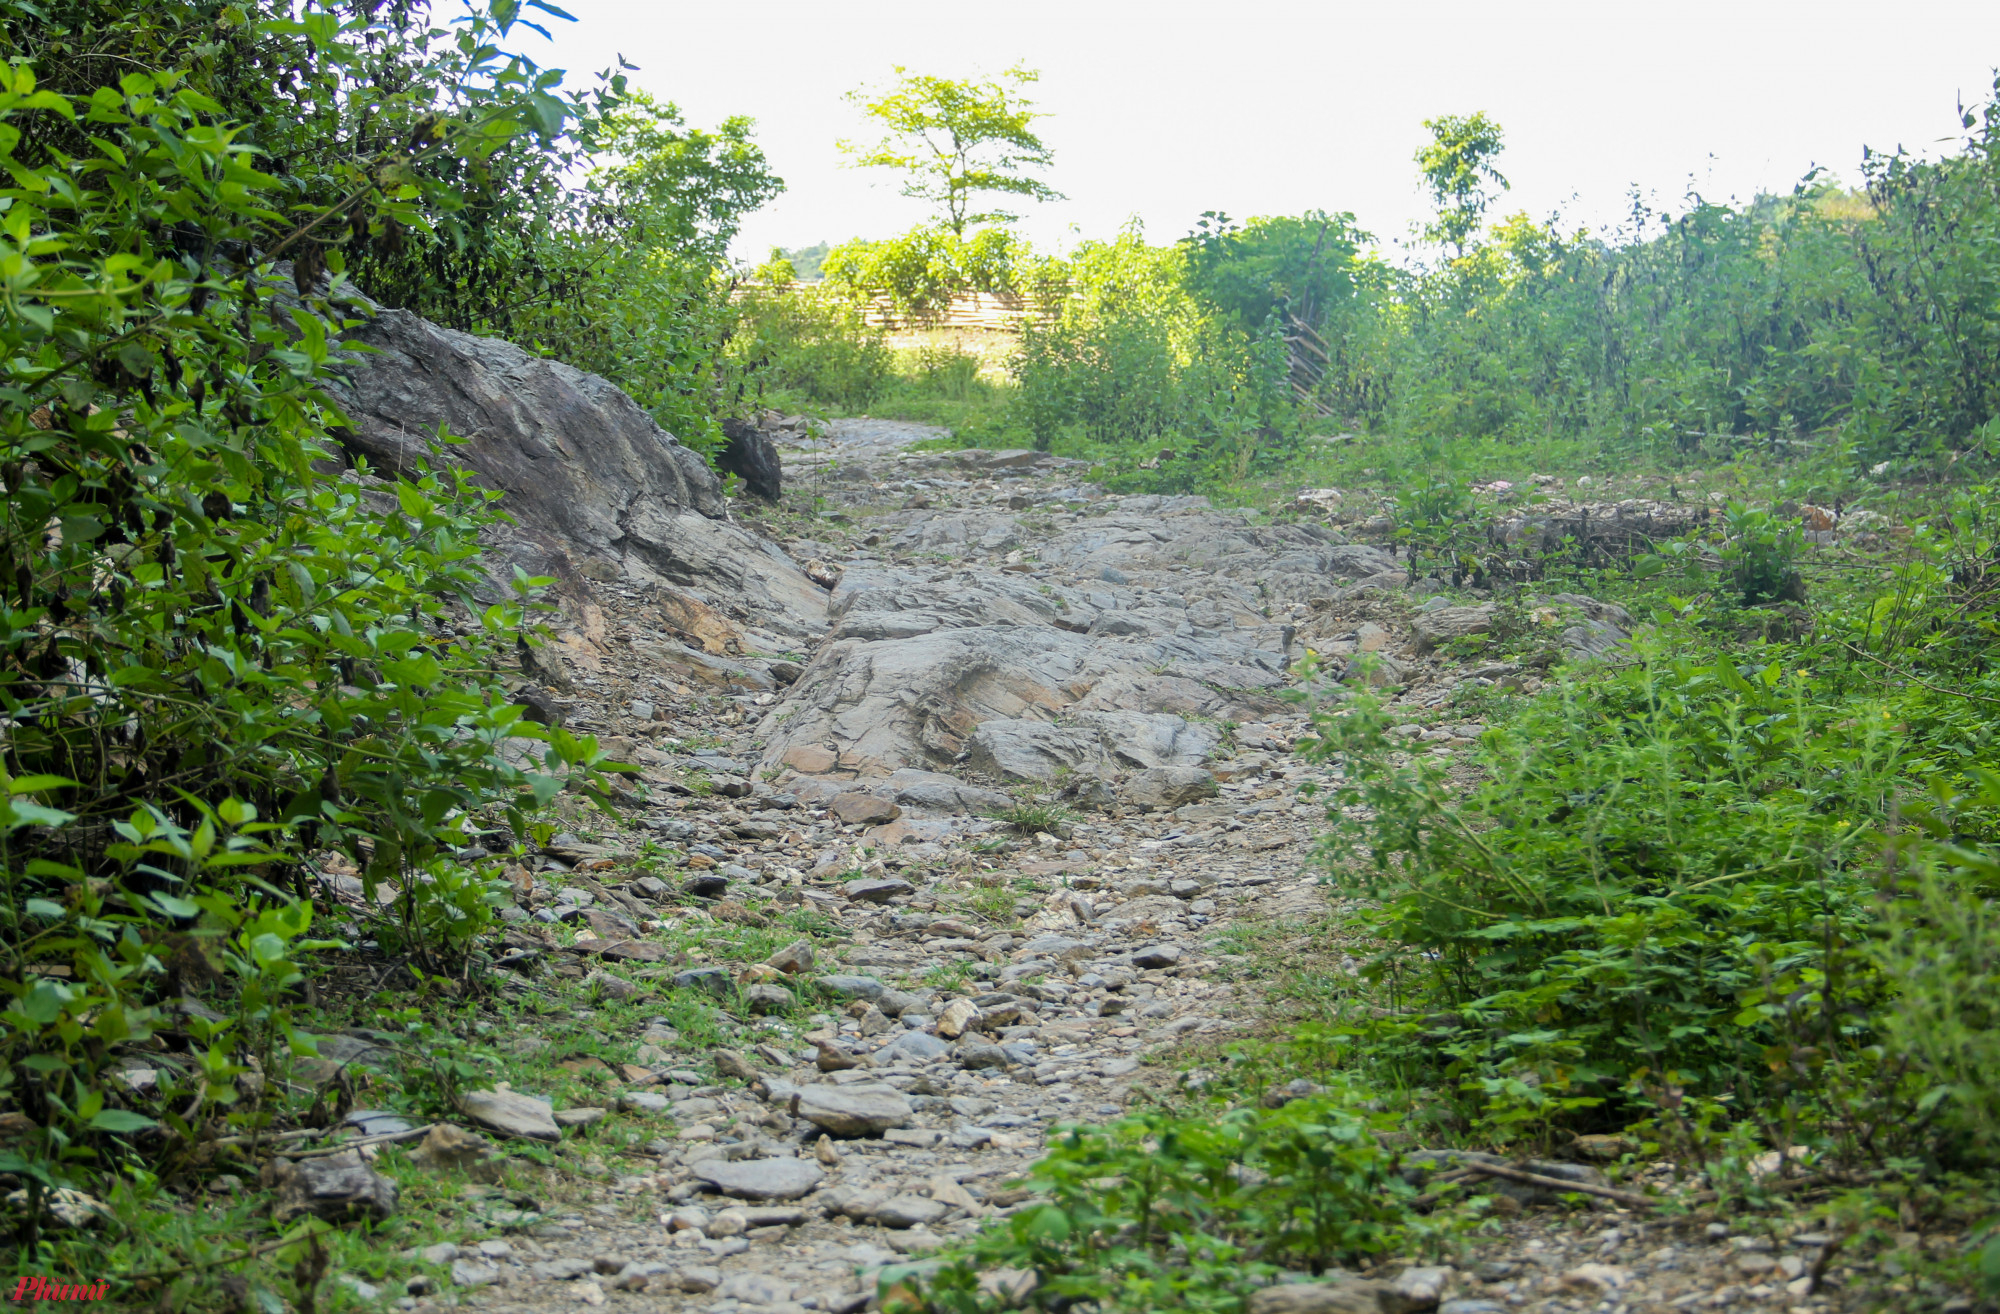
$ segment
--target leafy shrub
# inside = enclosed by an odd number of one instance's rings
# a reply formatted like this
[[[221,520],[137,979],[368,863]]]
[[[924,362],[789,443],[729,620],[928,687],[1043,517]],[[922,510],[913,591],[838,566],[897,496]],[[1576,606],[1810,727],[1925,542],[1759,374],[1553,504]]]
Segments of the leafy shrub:
[[[76,96],[39,88],[27,63],[0,71],[0,154],[13,178],[0,244],[8,295],[0,301],[0,471],[7,597],[0,607],[0,701],[7,727],[3,940],[5,1102],[36,1125],[14,1169],[42,1186],[60,1182],[135,1136],[172,1164],[220,1124],[254,1131],[285,1097],[276,1071],[294,1047],[287,1013],[313,913],[300,858],[314,846],[346,849],[371,887],[397,887],[403,945],[425,969],[459,966],[479,910],[445,863],[471,816],[503,817],[518,829],[570,779],[597,789],[595,744],[523,724],[498,675],[528,631],[522,602],[486,605],[476,537],[493,520],[492,495],[438,461],[391,481],[340,469],[336,413],[320,391],[346,327],[341,242],[365,244],[377,224],[417,224],[464,203],[444,178],[481,169],[535,117],[557,135],[568,111],[533,68],[498,49],[516,8],[469,15],[446,65],[481,85],[426,137],[398,137],[389,158],[344,157],[357,170],[338,208],[305,203],[292,182],[261,172],[245,131],[172,65]],[[234,982],[236,1017],[199,1026],[178,1103],[141,1112],[103,1069],[158,1025],[157,998],[218,977]],[[288,11],[253,22],[258,36],[298,43],[322,89],[354,77],[378,38],[366,19]],[[515,767],[497,749],[508,735],[547,741],[541,762]]]
[[[1042,450],[1067,440],[1077,451],[1108,459],[1115,485],[1183,493],[1208,484],[1242,481],[1254,471],[1267,471],[1296,450],[1301,421],[1290,385],[1282,330],[1269,323],[1249,333],[1204,310],[1186,287],[1187,250],[1149,247],[1135,228],[1110,243],[1085,243],[1073,256],[1051,320],[1027,325],[1012,369],[1018,387],[1017,405]]]
[[[812,288],[775,293],[753,288],[740,303],[741,320],[729,348],[744,372],[759,385],[796,394],[808,400],[854,412],[861,412],[888,390],[894,378],[893,357],[880,332],[867,327],[852,304]]]
[[[1883,1022],[1884,1043],[1891,1052],[1911,1060],[1935,1083],[1924,1104],[1941,1106],[1942,1120],[1965,1138],[1974,1153],[1989,1162],[2000,1155],[2000,1010],[2000,918],[1993,901],[2000,888],[2000,860],[1954,836],[1952,812],[1969,805],[2000,806],[2000,776],[1981,770],[1977,795],[1951,799],[1952,809],[1912,814],[1920,828],[1903,852],[1911,871],[1898,884],[1887,914],[1888,932],[1875,951],[1884,972],[1898,983],[1899,991]]]
[[[510,310],[509,332],[546,355],[611,379],[687,446],[709,453],[722,444],[721,417],[742,406],[742,378],[726,348],[737,321],[721,271],[728,245],[745,214],[782,192],[783,183],[772,174],[745,118],[728,118],[713,132],[686,127],[677,108],[635,91],[601,118],[592,142],[598,160],[588,191],[553,209],[535,258],[548,269],[554,291]]]
[[[1375,704],[1320,718],[1322,748],[1346,764],[1331,851],[1355,862],[1335,877],[1382,900],[1360,918],[1392,948],[1374,967],[1411,1015],[1375,1032],[1385,1051],[1432,1072],[1441,1064],[1464,1081],[1469,1105],[1503,1136],[1611,1117],[1648,1089],[1775,1098],[1792,1088],[1791,1054],[1825,1080],[1825,1064],[1871,1066],[1869,1014],[1892,990],[1858,950],[1876,933],[1873,864],[1908,751],[1881,707],[1815,700],[1810,677],[1776,663],[1741,670],[1727,655],[1704,661],[1647,651],[1632,665],[1576,682],[1482,741],[1477,760],[1487,780],[1466,797],[1434,767],[1395,767]]]
[[[925,346],[917,351],[916,372],[922,386],[945,400],[963,402],[972,398],[981,364],[978,357],[954,347]]]
[[[822,269],[828,288],[859,304],[885,294],[900,311],[921,318],[943,309],[955,294],[969,291],[1030,294],[1044,277],[1050,262],[1035,256],[1028,244],[1002,228],[985,228],[963,238],[945,226],[925,225],[886,241],[854,240],[835,247],[824,257]]]
[[[1040,831],[1063,836],[1076,821],[1076,815],[1066,807],[1052,804],[1018,803],[1005,809],[988,813],[988,817],[1001,822],[1018,834],[1030,836]]]
[[[1161,1109],[1127,1117],[1101,1130],[1072,1128],[1052,1138],[1047,1156],[1032,1169],[1028,1182],[1040,1200],[980,1235],[917,1290],[905,1284],[884,1301],[885,1310],[964,1313],[1015,1307],[1057,1311],[1083,1305],[1106,1310],[1239,1310],[1248,1292],[1283,1268],[1324,1269],[1388,1251],[1404,1237],[1409,1187],[1393,1171],[1393,1156],[1379,1146],[1367,1121],[1331,1095],[1296,1100],[1278,1109],[1236,1108],[1212,1117],[1177,1117]],[[995,1269],[1026,1270],[1032,1287],[1020,1300],[980,1287],[980,1274]],[[899,1281],[892,1269],[884,1285]]]
[[[1795,564],[1803,546],[1803,528],[1797,516],[1786,517],[1770,509],[1754,508],[1733,501],[1726,509],[1724,519],[1726,537],[1722,554],[1745,606],[1780,600],[1803,601],[1805,596],[1804,582]]]

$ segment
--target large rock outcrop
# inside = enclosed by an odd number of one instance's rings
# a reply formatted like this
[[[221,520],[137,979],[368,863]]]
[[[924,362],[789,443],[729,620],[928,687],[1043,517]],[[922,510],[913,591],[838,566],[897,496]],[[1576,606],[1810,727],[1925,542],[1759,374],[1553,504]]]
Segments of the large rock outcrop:
[[[1203,498],[1130,497],[1065,525],[1040,530],[1010,509],[915,508],[878,517],[886,550],[907,554],[900,563],[868,559],[851,565],[831,597],[829,643],[763,723],[767,766],[864,778],[909,770],[967,768],[1008,781],[1048,783],[1068,774],[1108,777],[1162,767],[1196,766],[1213,754],[1222,738],[1216,721],[1254,721],[1278,709],[1271,696],[1286,680],[1293,628],[1272,618],[1273,606],[1335,595],[1356,583],[1398,573],[1392,557],[1375,547],[1345,544],[1318,525],[1255,525],[1242,515],[1215,512]],[[908,559],[917,553],[945,559],[928,568]]]
[[[349,353],[343,382],[330,390],[350,421],[342,445],[383,473],[410,470],[444,431],[461,440],[446,450],[506,495],[501,505],[513,520],[490,531],[489,570],[505,581],[517,565],[530,574],[554,576],[570,598],[588,597],[592,581],[673,585],[789,638],[816,635],[824,624],[825,596],[780,549],[730,523],[721,484],[699,454],[680,444],[613,383],[564,364],[535,356],[512,344],[445,329],[405,311],[376,311],[348,340],[366,350]]]

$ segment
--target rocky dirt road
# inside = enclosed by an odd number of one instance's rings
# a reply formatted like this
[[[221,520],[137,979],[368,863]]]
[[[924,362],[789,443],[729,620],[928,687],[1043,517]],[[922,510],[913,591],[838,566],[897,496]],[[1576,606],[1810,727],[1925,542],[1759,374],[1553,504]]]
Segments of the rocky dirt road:
[[[831,630],[788,686],[730,647],[664,665],[621,654],[575,664],[571,722],[631,732],[633,702],[651,717],[704,680],[735,681],[741,726],[714,725],[720,746],[685,755],[647,744],[634,755],[668,772],[697,766],[721,788],[648,818],[722,875],[825,910],[852,938],[806,969],[852,1003],[845,1014],[766,1022],[768,1040],[744,1056],[754,1080],[711,1080],[704,1054],[662,1087],[679,1131],[650,1172],[575,1215],[451,1255],[455,1293],[484,1309],[506,1310],[600,1301],[631,1309],[857,1310],[874,1291],[873,1271],[966,1233],[1022,1197],[1010,1184],[1034,1162],[1053,1126],[1110,1120],[1144,1087],[1178,1075],[1149,1061],[1188,1039],[1226,1037],[1255,1016],[1244,956],[1217,950],[1217,935],[1241,919],[1310,920],[1324,903],[1308,859],[1319,810],[1295,792],[1315,772],[1288,753],[1303,717],[1273,695],[1285,682],[1289,598],[1269,604],[1271,586],[1318,568],[1324,530],[1278,536],[1298,556],[1272,572],[1256,567],[1262,532],[1191,499],[1106,499],[1063,463],[1027,454],[902,455],[898,447],[929,432],[874,422],[786,454],[791,496],[819,510],[792,524],[791,556],[825,573]],[[1020,837],[988,815],[1037,796],[1073,806],[1076,822]],[[1072,529],[1048,540],[1018,526],[1024,514]],[[1377,549],[1359,550],[1360,574],[1393,569]],[[742,647],[791,648],[770,630]],[[822,1045],[853,1066],[823,1073]],[[728,623],[736,635],[761,628],[752,614]],[[1228,575],[1189,561],[1227,555]]]
[[[1480,731],[1461,695],[1502,686],[1533,692],[1549,663],[1615,656],[1633,623],[1619,608],[1569,594],[1530,599],[1547,660],[1455,667],[1444,654],[1498,622],[1491,600],[1445,594],[1375,543],[1389,521],[1327,493],[1275,518],[1215,509],[1200,497],[1107,496],[1080,465],[1029,452],[914,450],[936,432],[878,421],[840,422],[825,434],[773,417],[788,486],[783,510],[730,504],[708,468],[601,379],[388,311],[361,335],[378,350],[351,363],[352,450],[386,466],[409,459],[414,436],[445,424],[515,518],[488,543],[493,570],[551,575],[562,610],[555,643],[523,655],[521,701],[536,719],[561,720],[643,770],[617,828],[551,837],[512,880],[502,994],[536,994],[589,1027],[595,1010],[556,1003],[533,978],[545,969],[651,1015],[637,1034],[598,1037],[622,1066],[591,1060],[612,1091],[556,1109],[526,1088],[466,1097],[464,1126],[551,1144],[570,1171],[546,1174],[533,1206],[508,1194],[506,1168],[463,1128],[434,1131],[412,1160],[465,1170],[490,1228],[404,1254],[377,1283],[346,1284],[367,1302],[527,1311],[576,1306],[780,1314],[865,1308],[882,1267],[918,1257],[1021,1205],[1019,1179],[1060,1125],[1099,1123],[1178,1082],[1190,1053],[1265,1025],[1271,951],[1312,951],[1318,971],[1353,971],[1332,935],[1312,848],[1324,811],[1303,792],[1328,766],[1294,750],[1307,727],[1296,662],[1310,651],[1331,680],[1376,684],[1393,697],[1409,753],[1455,758]],[[1910,1252],[1879,1259],[1779,1217],[1666,1222],[1600,1198],[1601,1211],[1558,1204],[1542,1185],[1496,1183],[1496,1216],[1434,1268],[1387,1260],[1379,1292],[1322,1284],[1260,1293],[1251,1311],[1638,1311],[1743,1307],[1820,1310],[1941,1307]],[[703,928],[768,926],[771,909],[827,932],[753,962],[712,950]],[[679,1033],[673,999],[705,990],[736,1017],[726,1049]],[[1674,508],[1633,498],[1566,508],[1581,525],[1651,524]],[[329,1159],[294,1182],[373,1191],[380,1184]],[[1533,1164],[1535,1173],[1587,1186],[1602,1179],[1587,1163]],[[1510,537],[1566,532],[1541,511],[1503,522]],[[591,1128],[659,1131],[637,1158]],[[329,891],[352,902],[362,883],[330,861]],[[518,1055],[547,1045],[532,1029],[504,1039]],[[641,852],[647,838],[672,846],[673,870]],[[340,1038],[358,1062],[368,1038]]]

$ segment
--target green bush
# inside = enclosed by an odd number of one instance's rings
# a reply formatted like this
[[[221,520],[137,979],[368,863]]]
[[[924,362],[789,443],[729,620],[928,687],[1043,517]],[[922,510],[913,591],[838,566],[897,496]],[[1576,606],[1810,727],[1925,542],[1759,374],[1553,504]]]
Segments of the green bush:
[[[1282,1269],[1324,1270],[1390,1251],[1404,1239],[1409,1222],[1405,1203],[1416,1193],[1394,1171],[1393,1156],[1379,1145],[1368,1122],[1338,1095],[1293,1100],[1279,1109],[1235,1108],[1210,1116],[1179,1117],[1160,1109],[1130,1116],[1102,1129],[1062,1130],[1028,1178],[1038,1200],[982,1234],[917,1288],[894,1269],[884,1274],[884,1310],[962,1314],[1007,1308],[1238,1311],[1249,1292]],[[1017,1298],[980,1287],[980,1275],[998,1268],[1031,1274],[1026,1294]]]
[[[714,133],[686,127],[676,107],[635,91],[601,119],[593,138],[596,163],[587,192],[570,196],[554,210],[535,257],[549,272],[551,295],[526,300],[494,325],[546,355],[611,379],[683,443],[705,453],[723,442],[721,419],[744,406],[745,382],[726,348],[739,319],[722,273],[726,251],[744,215],[782,192],[744,118],[728,118]]]
[[[1741,669],[1728,654],[1701,660],[1645,650],[1633,664],[1573,681],[1482,741],[1476,760],[1485,781],[1467,794],[1434,767],[1394,765],[1384,712],[1370,702],[1320,719],[1323,752],[1339,756],[1347,776],[1329,815],[1344,818],[1331,838],[1339,882],[1381,901],[1360,920],[1390,948],[1373,968],[1408,1017],[1372,1028],[1380,1053],[1463,1084],[1469,1110],[1504,1138],[1634,1119],[1666,1091],[1738,1098],[1743,1109],[1781,1102],[1847,1064],[1844,1080],[1863,1083],[1876,1066],[1872,1015],[1894,990],[1863,952],[1877,931],[1874,867],[1910,750],[1882,705],[1817,696],[1813,677],[1776,661]]]
[[[972,399],[981,365],[979,358],[954,347],[927,346],[918,349],[915,363],[918,381],[926,390],[947,401],[964,402]]]
[[[1071,451],[1107,460],[1112,485],[1175,493],[1235,482],[1274,468],[1296,452],[1302,422],[1290,385],[1282,330],[1273,321],[1247,331],[1202,304],[1188,288],[1188,249],[1149,247],[1135,228],[1109,243],[1086,243],[1071,257],[1064,282],[1049,293],[1050,319],[1028,324],[1012,368],[1017,387],[1016,405],[1040,449]]]
[[[361,178],[337,209],[303,203],[292,182],[261,171],[247,133],[185,74],[170,66],[75,95],[40,89],[25,62],[0,72],[0,153],[14,182],[0,232],[0,462],[7,597],[0,605],[0,704],[8,723],[0,987],[9,998],[0,1046],[0,1100],[34,1124],[11,1168],[43,1188],[126,1160],[117,1142],[144,1143],[148,1161],[179,1167],[217,1125],[254,1132],[291,1098],[280,1077],[294,1046],[287,1013],[313,914],[301,857],[315,846],[347,850],[370,886],[400,889],[393,930],[421,970],[459,969],[483,907],[445,863],[473,818],[522,826],[570,780],[601,792],[596,745],[522,723],[500,675],[527,632],[523,602],[483,605],[477,541],[494,499],[434,452],[436,468],[382,481],[340,470],[336,413],[321,391],[345,328],[342,242],[364,245],[377,224],[418,222],[464,201],[441,177],[478,169],[516,138],[530,110],[556,135],[568,111],[534,68],[499,51],[507,20],[473,12],[444,72],[482,82],[461,116],[384,158],[344,157]],[[191,1068],[149,1105],[103,1070],[159,1023],[158,997],[217,974],[233,983],[235,1017],[196,1031]],[[243,20],[272,40],[298,40],[323,87],[357,75],[380,39],[366,18],[286,12]],[[547,741],[541,762],[516,768],[498,750],[507,735]],[[313,265],[335,277],[322,296]]]
[[[885,294],[899,310],[919,318],[941,311],[955,294],[971,291],[1032,295],[1054,263],[1036,256],[1025,242],[1001,228],[985,228],[963,238],[946,226],[926,225],[886,241],[853,240],[833,248],[824,258],[822,272],[828,288],[859,304]]]
[[[1805,544],[1802,526],[1796,515],[1787,516],[1767,508],[1753,508],[1733,501],[1725,508],[1724,521],[1726,537],[1722,553],[1745,606],[1780,600],[1803,602],[1805,597],[1804,583],[1796,564]]]
[[[1948,799],[1948,808],[1912,814],[1920,828],[1903,852],[1910,869],[1890,890],[1886,933],[1875,952],[1885,974],[1898,983],[1898,993],[1881,1024],[1888,1052],[1913,1062],[1934,1084],[1923,1106],[1939,1106],[1943,1122],[1965,1138],[1975,1154],[1989,1162],[2000,1156],[2000,916],[1993,903],[2000,890],[2000,859],[1954,835],[1956,811],[2000,807],[2000,775],[1981,769],[1976,794]]]
[[[729,349],[742,371],[759,386],[793,394],[809,401],[857,413],[865,410],[892,386],[895,360],[881,333],[867,327],[853,304],[813,288],[779,292],[751,289],[740,303],[740,320]]]

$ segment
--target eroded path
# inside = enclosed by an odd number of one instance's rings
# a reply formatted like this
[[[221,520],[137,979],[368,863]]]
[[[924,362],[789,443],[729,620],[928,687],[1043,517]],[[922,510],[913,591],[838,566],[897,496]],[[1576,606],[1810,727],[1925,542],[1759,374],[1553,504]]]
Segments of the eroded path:
[[[864,1309],[882,1266],[925,1254],[1020,1204],[1019,1179],[1059,1125],[1102,1122],[1180,1077],[1184,1047],[1229,1040],[1266,1016],[1251,943],[1302,934],[1329,912],[1311,850],[1324,810],[1299,792],[1325,768],[1290,751],[1307,722],[1285,691],[1295,649],[1391,655],[1413,753],[1455,754],[1480,728],[1436,713],[1459,681],[1520,679],[1518,670],[1453,671],[1425,651],[1470,612],[1411,595],[1389,554],[1310,519],[1273,525],[1190,498],[1107,497],[1074,465],[1029,453],[907,451],[928,430],[857,421],[818,439],[781,435],[796,512],[752,518],[821,587],[824,612],[748,605],[700,579],[635,580],[608,603],[598,638],[575,636],[574,722],[629,745],[657,790],[641,824],[688,847],[692,877],[724,897],[815,910],[836,933],[757,962],[674,965],[637,973],[641,986],[737,982],[747,1037],[721,1052],[692,1046],[661,1017],[648,1026],[615,1117],[653,1117],[662,1129],[643,1164],[582,1163],[614,1181],[542,1219],[425,1258],[451,1267],[452,1283],[405,1306],[454,1301],[498,1311],[575,1305],[768,1314]],[[1504,1309],[1621,1311],[1752,1305],[1839,1307],[1786,1289],[1812,1251],[1720,1231],[1679,1230],[1615,1211],[1519,1217],[1463,1263],[1416,1280],[1407,1309],[1492,1314]],[[593,899],[557,869],[536,876],[535,918],[587,921],[605,959],[621,936],[695,916],[635,882]],[[1608,608],[1565,641],[1602,646],[1624,637]],[[1064,806],[1063,822],[1014,828],[994,813]],[[825,1012],[787,1006],[809,978]],[[1359,966],[1321,947],[1327,971]],[[713,792],[684,792],[695,771]]]
[[[1309,601],[1394,569],[1384,554],[1316,526],[1262,527],[1194,499],[1106,498],[1075,466],[1030,454],[906,454],[923,430],[869,423],[786,451],[790,497],[815,510],[770,524],[793,558],[828,572],[823,639],[805,650],[755,613],[729,618],[752,652],[797,651],[803,671],[724,649],[700,662],[680,643],[666,666],[638,651],[579,666],[573,722],[608,733],[632,729],[632,701],[666,705],[705,680],[735,681],[708,748],[672,752],[691,727],[677,717],[671,739],[633,740],[662,783],[702,763],[725,790],[667,800],[648,820],[747,891],[822,911],[847,937],[808,970],[850,1001],[845,1011],[761,1019],[762,1043],[738,1049],[754,1079],[715,1079],[712,1056],[668,1051],[674,1070],[656,1084],[672,1126],[653,1165],[582,1208],[452,1257],[462,1300],[496,1310],[600,1300],[633,1309],[851,1310],[873,1292],[872,1270],[967,1232],[1020,1198],[1008,1185],[1036,1160],[1052,1126],[1112,1119],[1144,1088],[1179,1076],[1153,1059],[1187,1042],[1225,1039],[1255,1017],[1254,985],[1230,929],[1246,919],[1303,922],[1324,908],[1309,853],[1320,811],[1296,793],[1314,771],[1288,752],[1305,721],[1278,693]],[[1023,835],[988,815],[1019,805],[1068,807],[1074,822]],[[647,594],[605,626],[635,629],[633,650],[662,643]],[[821,1072],[822,1044],[856,1066]]]

